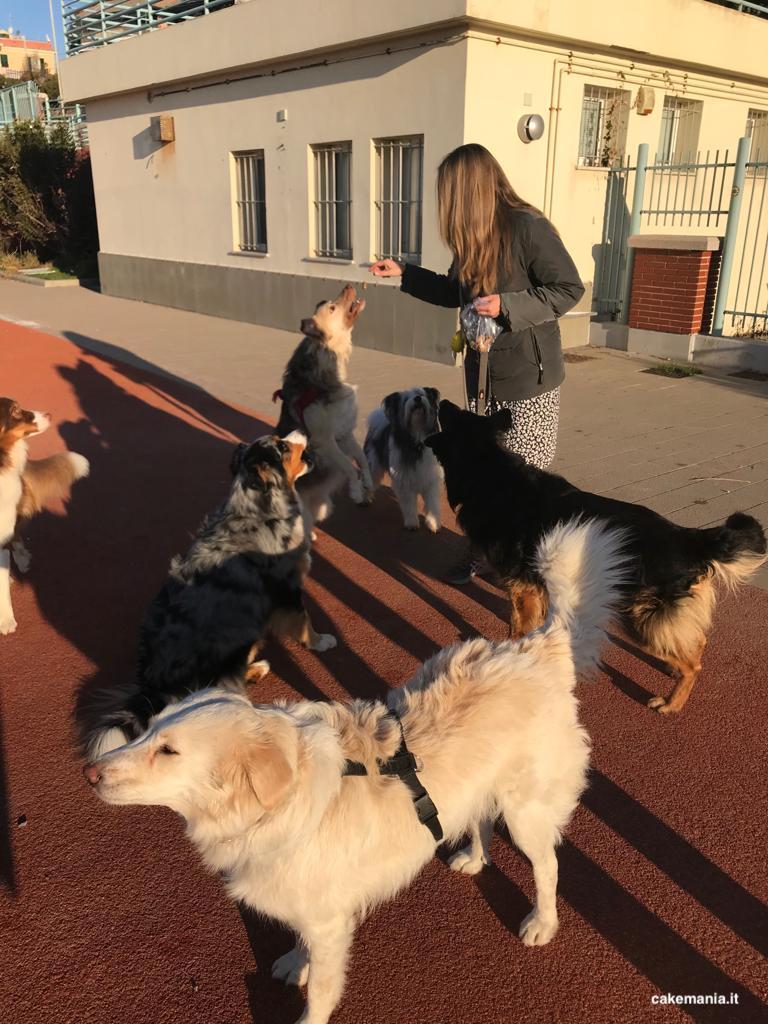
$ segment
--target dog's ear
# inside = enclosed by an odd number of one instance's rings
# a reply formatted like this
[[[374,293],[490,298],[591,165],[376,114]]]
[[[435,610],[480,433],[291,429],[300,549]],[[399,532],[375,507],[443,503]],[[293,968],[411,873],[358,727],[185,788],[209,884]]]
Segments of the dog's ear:
[[[399,417],[401,401],[401,396],[400,392],[395,392],[388,395],[383,399],[382,404],[383,409],[390,424],[395,424]]]
[[[423,390],[430,405],[437,411],[440,401],[440,393],[438,389],[431,387],[424,387]]]
[[[302,320],[301,323],[301,331],[305,336],[320,339],[324,338],[323,332],[316,322],[313,316]],[[323,306],[323,303],[318,304]]]
[[[439,417],[441,428],[447,430],[456,425],[461,414],[460,408],[453,403],[444,399],[439,403]]]
[[[495,433],[501,433],[509,431],[512,426],[512,413],[510,409],[502,407],[489,418],[489,423]]]
[[[234,800],[243,800],[253,794],[264,809],[270,811],[279,805],[286,795],[295,778],[296,768],[283,744],[278,737],[267,732],[262,736],[237,740],[224,768],[223,774],[233,788]]]
[[[238,475],[243,465],[243,457],[245,452],[249,446],[244,443],[239,443],[233,451],[230,463],[230,470],[233,477]]]

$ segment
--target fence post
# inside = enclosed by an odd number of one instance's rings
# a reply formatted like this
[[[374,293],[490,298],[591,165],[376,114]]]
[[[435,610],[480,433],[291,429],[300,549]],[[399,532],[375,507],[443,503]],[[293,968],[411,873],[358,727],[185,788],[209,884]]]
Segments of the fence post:
[[[641,221],[641,216],[645,187],[646,172],[648,161],[648,143],[639,144],[638,150],[628,237],[639,233]],[[621,310],[620,322],[624,324],[628,322],[632,280],[632,273],[634,258],[634,252],[631,248],[627,247],[624,287]]]
[[[713,317],[712,334],[720,337],[723,332],[725,309],[736,244],[746,173],[746,167],[751,141],[748,137],[741,137],[738,144],[731,196],[722,251],[717,293]]]

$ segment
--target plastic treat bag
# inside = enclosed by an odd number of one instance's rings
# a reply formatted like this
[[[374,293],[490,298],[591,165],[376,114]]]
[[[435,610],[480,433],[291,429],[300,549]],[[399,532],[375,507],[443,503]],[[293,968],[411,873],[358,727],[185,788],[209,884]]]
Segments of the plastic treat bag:
[[[487,353],[498,336],[502,331],[502,327],[491,317],[478,314],[472,302],[461,309],[460,320],[462,333],[470,347],[482,353]]]

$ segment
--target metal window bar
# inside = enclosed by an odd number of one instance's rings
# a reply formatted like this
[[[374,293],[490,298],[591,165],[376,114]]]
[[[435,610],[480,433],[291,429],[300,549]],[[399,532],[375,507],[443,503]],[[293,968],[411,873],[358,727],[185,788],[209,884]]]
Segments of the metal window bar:
[[[582,103],[578,165],[582,167],[611,167],[624,158],[630,97],[629,91],[599,86],[585,85]]]
[[[375,145],[377,173],[375,206],[377,215],[376,248],[375,259],[400,258],[416,263],[421,262],[423,186],[423,135],[376,140]]]
[[[750,158],[753,162],[748,168],[748,174],[752,176],[761,173],[765,173],[761,168],[760,159],[765,160],[768,156],[768,110],[749,108],[745,130],[745,136],[751,140]]]
[[[62,0],[62,15],[67,56],[98,46],[106,45],[139,33],[188,20],[234,5],[235,0]]]
[[[313,147],[315,178],[315,237],[314,254],[319,257],[346,259],[352,259],[351,220],[351,142],[318,145]]]
[[[236,169],[237,195],[236,202],[238,212],[239,230],[238,248],[243,252],[267,252],[266,204],[264,150],[248,152],[234,154]]]
[[[768,3],[757,0],[752,0],[752,2],[746,2],[746,0],[708,0],[708,1],[741,13],[763,18],[768,18]]]
[[[683,163],[687,156],[696,150],[703,105],[701,101],[691,100],[676,96],[666,95],[663,103],[657,160],[656,162]]]

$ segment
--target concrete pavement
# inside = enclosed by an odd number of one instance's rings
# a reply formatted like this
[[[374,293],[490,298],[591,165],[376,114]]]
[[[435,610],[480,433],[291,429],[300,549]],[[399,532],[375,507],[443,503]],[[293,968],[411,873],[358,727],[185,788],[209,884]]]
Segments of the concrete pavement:
[[[703,526],[719,523],[733,511],[744,509],[768,525],[768,383],[708,372],[698,377],[675,380],[642,372],[654,363],[599,349],[569,351],[568,377],[562,393],[562,413],[558,455],[554,467],[581,486],[631,501],[640,501],[684,525]],[[297,334],[102,295],[85,289],[41,290],[4,280],[0,282],[0,316],[63,336],[87,350],[168,374],[196,385],[222,399],[257,409],[267,417],[276,413],[271,401],[286,361],[298,339]],[[461,375],[454,367],[360,348],[354,352],[349,378],[359,385],[362,433],[366,416],[388,392],[416,384],[431,384],[452,400],[462,401]],[[768,589],[768,568],[755,580]]]

